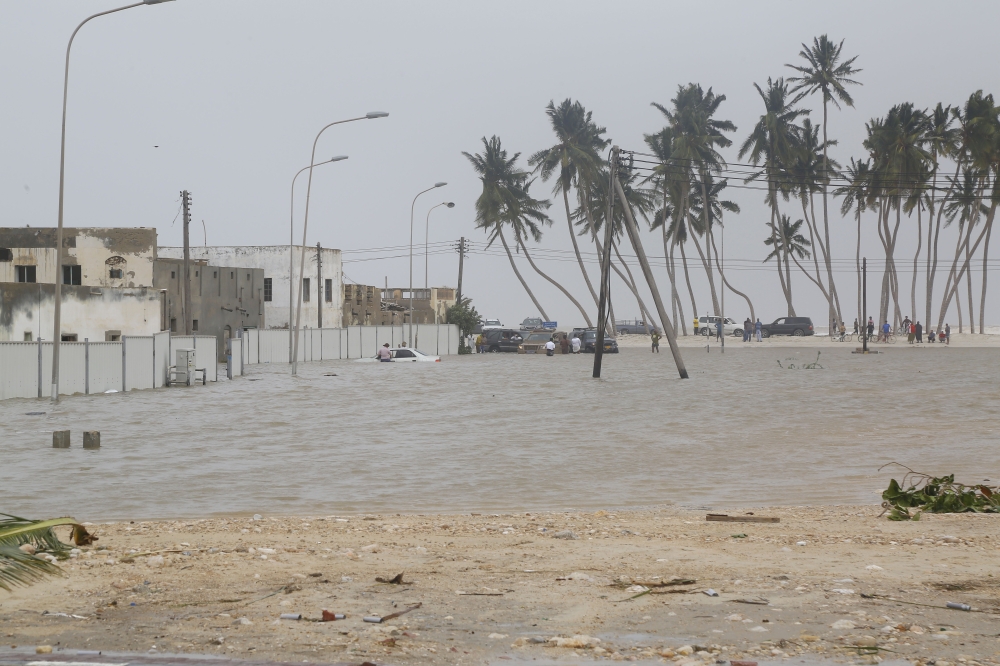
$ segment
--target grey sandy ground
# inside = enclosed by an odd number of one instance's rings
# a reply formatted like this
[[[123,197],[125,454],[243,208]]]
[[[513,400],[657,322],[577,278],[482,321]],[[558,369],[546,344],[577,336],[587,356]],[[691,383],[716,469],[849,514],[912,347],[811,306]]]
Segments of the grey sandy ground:
[[[698,664],[738,658],[775,661],[829,659],[862,662],[904,659],[918,664],[1000,664],[1000,580],[994,577],[1000,544],[1000,517],[988,515],[927,516],[920,522],[894,523],[878,517],[877,506],[755,509],[782,520],[778,524],[705,522],[705,513],[671,508],[618,512],[408,516],[239,517],[94,525],[99,547],[84,550],[65,565],[68,577],[0,596],[0,641],[17,646],[53,645],[58,649],[213,654],[267,661],[437,664],[530,661],[648,660]],[[323,609],[348,615],[346,620],[326,623],[278,619],[283,612],[318,620]],[[364,616],[385,615],[421,604],[419,608],[381,625],[362,622]],[[942,608],[948,601],[970,604],[972,613]],[[657,586],[677,578],[697,580],[694,584]],[[401,573],[403,584],[376,583]]]

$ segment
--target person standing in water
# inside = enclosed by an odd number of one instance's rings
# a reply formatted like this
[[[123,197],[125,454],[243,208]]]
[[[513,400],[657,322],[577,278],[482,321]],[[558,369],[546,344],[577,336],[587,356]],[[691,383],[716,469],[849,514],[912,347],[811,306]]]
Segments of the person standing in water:
[[[378,351],[377,355],[380,362],[392,362],[392,357],[389,343],[384,343],[382,347]]]
[[[659,353],[659,346],[660,336],[657,330],[654,329],[651,333],[651,338],[652,350],[651,348],[652,353]]]

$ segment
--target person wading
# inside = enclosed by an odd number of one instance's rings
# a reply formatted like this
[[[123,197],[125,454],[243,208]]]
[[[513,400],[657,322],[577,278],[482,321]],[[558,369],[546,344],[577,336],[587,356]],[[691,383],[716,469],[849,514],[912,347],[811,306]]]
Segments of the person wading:
[[[389,343],[384,343],[382,347],[378,351],[377,355],[380,362],[392,362],[392,356]]]
[[[654,329],[651,334],[652,353],[659,353],[659,346],[660,336],[658,332]]]
[[[563,334],[559,344],[560,344],[561,354],[569,354],[570,343],[566,334]]]

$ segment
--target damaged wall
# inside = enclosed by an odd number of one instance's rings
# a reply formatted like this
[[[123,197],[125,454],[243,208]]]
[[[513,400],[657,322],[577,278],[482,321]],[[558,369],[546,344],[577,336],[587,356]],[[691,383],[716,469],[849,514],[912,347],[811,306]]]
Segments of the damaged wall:
[[[151,288],[128,288],[104,289],[96,287],[63,285],[62,290],[62,333],[64,338],[75,336],[78,342],[88,338],[92,341],[103,341],[114,335],[151,335],[160,331],[164,300],[159,291]],[[54,300],[54,284],[9,283],[0,283],[0,341],[51,340],[53,332]]]

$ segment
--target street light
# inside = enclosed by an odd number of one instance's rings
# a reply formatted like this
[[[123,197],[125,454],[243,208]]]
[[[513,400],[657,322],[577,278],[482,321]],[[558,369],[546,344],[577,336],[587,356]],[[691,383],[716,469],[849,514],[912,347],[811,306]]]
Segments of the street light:
[[[64,183],[64,171],[66,136],[66,125],[69,63],[71,48],[75,37],[84,24],[95,18],[143,5],[159,4],[171,0],[145,0],[139,2],[91,15],[79,24],[73,32],[67,45],[64,76],[64,89],[62,113],[58,215],[56,244],[57,257],[55,283],[54,322],[51,399],[58,403],[60,347],[61,337],[61,269],[63,237]]]
[[[302,250],[300,260],[300,269],[298,297],[296,309],[295,325],[293,342],[292,373],[294,377],[297,373],[298,335],[301,318],[302,288],[302,282],[304,275],[304,267],[308,222],[312,175],[315,158],[316,147],[319,139],[325,130],[335,125],[361,120],[383,118],[388,116],[388,112],[372,111],[363,116],[334,122],[323,127],[318,133],[314,141],[309,167],[305,167],[309,170],[307,190],[307,197],[304,218]]]
[[[415,196],[411,205],[410,245],[409,258],[409,337],[410,345],[415,347],[413,335],[413,284],[412,280],[413,258],[413,221],[415,202],[419,196],[436,188],[442,187],[448,185],[444,181],[435,183],[432,187],[420,192]]]
[[[428,272],[428,256],[429,234],[429,218],[431,211],[441,206],[447,206],[448,208],[452,208],[456,205],[452,202],[443,202],[430,208],[427,214],[425,230],[425,289],[429,289]]]
[[[289,298],[289,356],[290,362],[292,357],[292,330],[291,323],[293,319],[294,295],[294,272],[293,268],[294,264],[293,257],[294,235],[293,229],[294,223],[294,191],[295,183],[299,175],[311,167],[307,166],[299,170],[293,178],[291,189],[290,224],[290,236],[289,257],[290,261],[289,278],[289,289],[290,293]],[[311,165],[312,167],[348,159],[348,156],[343,156],[334,157],[326,161]]]

